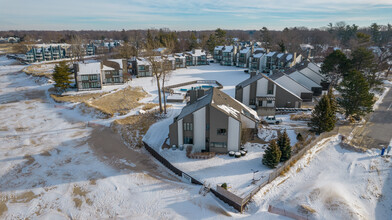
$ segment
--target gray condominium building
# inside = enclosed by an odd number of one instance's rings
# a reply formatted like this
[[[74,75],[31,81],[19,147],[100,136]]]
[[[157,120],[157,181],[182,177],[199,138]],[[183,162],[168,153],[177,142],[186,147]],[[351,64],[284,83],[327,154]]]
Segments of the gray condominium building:
[[[171,145],[191,145],[194,152],[210,152],[225,153],[229,151],[239,151],[244,129],[256,129],[259,119],[256,112],[223,92],[216,88],[213,88],[207,91],[205,95],[195,100],[191,100],[190,104],[184,107],[181,112],[170,126],[169,136]]]

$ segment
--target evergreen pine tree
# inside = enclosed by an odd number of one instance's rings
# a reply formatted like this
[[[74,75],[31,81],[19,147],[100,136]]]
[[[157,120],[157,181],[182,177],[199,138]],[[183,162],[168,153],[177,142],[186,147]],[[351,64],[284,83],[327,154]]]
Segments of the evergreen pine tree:
[[[197,38],[194,32],[192,32],[190,38],[189,44],[189,48],[190,50],[195,49],[197,49],[199,45],[198,44]]]
[[[330,103],[331,111],[335,114],[337,111],[338,106],[335,95],[334,96],[332,87],[330,88],[329,89],[327,95],[328,98]]]
[[[262,163],[267,166],[271,168],[275,168],[278,164],[280,162],[281,154],[282,154],[275,140],[271,140],[269,145],[266,150],[264,155],[263,156]]]
[[[329,99],[327,95],[323,95],[321,99],[317,105],[312,113],[312,118],[310,124],[311,127],[315,132],[319,134],[326,131],[330,131],[333,130],[336,122],[336,118],[335,113],[331,107]]]
[[[215,46],[217,45],[216,38],[214,34],[211,34],[209,37],[209,38],[206,43],[206,46],[208,50],[211,54],[213,54]]]
[[[291,151],[290,138],[289,138],[287,133],[285,129],[285,131],[279,135],[277,143],[282,154],[281,155],[280,161],[282,162],[288,160],[291,156]]]
[[[55,66],[53,76],[53,80],[55,81],[55,85],[54,86],[57,90],[58,91],[63,92],[70,87],[70,83],[71,83],[69,75],[71,74],[70,70],[68,66],[65,61],[62,61],[59,63],[60,64]]]
[[[369,87],[367,82],[364,76],[360,72],[356,70],[352,70],[343,80],[340,84],[337,89],[341,94],[341,98],[338,99],[339,106],[343,108],[345,112],[345,116],[347,117],[351,115],[356,115],[360,116],[372,111],[374,102],[373,98],[373,94],[369,92]]]

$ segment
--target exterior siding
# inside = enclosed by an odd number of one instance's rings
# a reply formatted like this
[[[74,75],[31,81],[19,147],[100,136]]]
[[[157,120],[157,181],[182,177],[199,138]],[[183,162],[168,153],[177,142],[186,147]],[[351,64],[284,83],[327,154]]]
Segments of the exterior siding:
[[[255,128],[257,127],[257,123],[253,121],[247,117],[243,115],[241,115],[241,127],[242,129],[247,128]]]
[[[177,127],[178,131],[178,145],[183,145],[183,121],[182,119],[177,122],[178,128]]]
[[[231,117],[229,117],[228,120],[228,137],[227,150],[230,151],[238,151],[240,146],[240,142],[241,138],[240,137],[241,127],[240,122],[235,119]]]
[[[277,90],[275,104],[277,108],[300,108],[301,106],[302,100],[297,97],[294,96],[289,92],[284,89],[280,88],[282,87],[277,86]]]
[[[243,88],[241,87],[237,88],[236,87],[235,95],[235,99],[241,102],[243,102]]]
[[[179,132],[178,127],[179,129],[178,122],[175,122],[173,123],[169,126],[169,133],[170,143],[171,145],[175,145],[178,146],[179,144],[178,140],[179,138],[178,139]]]
[[[194,137],[194,127],[193,114],[190,114],[186,116],[182,119],[183,123],[182,122],[183,130],[182,128],[183,134],[183,143],[186,144],[184,140],[186,136],[187,137],[191,137],[193,140],[193,144],[195,140]],[[191,131],[187,130],[186,132],[184,125],[186,123],[192,123],[193,127],[193,128]]]
[[[194,135],[193,142],[194,140],[193,150],[197,152],[201,152],[199,151],[205,150],[206,140],[206,108],[204,107],[193,113],[193,122],[194,126],[193,131],[194,131]]]
[[[210,151],[221,153],[225,153],[227,152],[227,148],[220,148],[212,147],[211,144],[213,142],[226,143],[227,146],[227,134],[225,135],[218,135],[217,133],[217,129],[224,129],[228,130],[228,116],[219,110],[213,107],[210,107],[210,127],[209,131],[210,141]]]
[[[249,85],[243,88],[243,96],[242,100],[243,104],[247,105],[248,106],[249,106],[250,92],[250,87]]]

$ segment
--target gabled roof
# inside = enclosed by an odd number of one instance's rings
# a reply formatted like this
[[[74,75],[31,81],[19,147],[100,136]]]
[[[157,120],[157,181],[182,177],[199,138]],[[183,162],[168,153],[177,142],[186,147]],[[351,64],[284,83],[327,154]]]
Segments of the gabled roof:
[[[137,65],[151,65],[151,62],[147,60],[144,58],[140,57],[140,59],[138,56],[137,61]]]
[[[195,102],[191,104],[184,107],[181,112],[177,118],[179,120],[192,113],[204,107],[205,106],[210,105],[215,108],[229,116],[241,121],[241,116],[245,116],[254,121],[258,121],[259,120],[257,112],[231,97],[217,88],[213,88],[208,90],[206,95],[200,98]]]
[[[278,78],[284,75],[285,74],[277,74],[277,76],[273,77],[268,77],[263,74],[259,74],[254,76],[250,78],[249,78],[242,82],[237,85],[236,87],[242,87],[242,88],[247,86],[254,82],[255,82],[263,78],[265,78],[280,87],[284,90],[296,97],[300,99],[301,99],[300,97],[295,94],[278,83],[272,78]],[[274,76],[275,74],[271,75]]]
[[[277,52],[270,52],[265,56],[272,57],[277,55]]]
[[[253,56],[255,58],[260,58],[266,54],[262,52],[257,52],[259,53],[254,53]]]
[[[101,70],[101,63],[99,62],[94,62],[92,63],[79,63],[78,66],[78,70],[79,70],[77,74],[85,74],[83,75],[90,74],[100,74]]]
[[[243,47],[242,49],[241,47],[240,53],[247,53],[252,49],[249,47]]]
[[[180,58],[185,58],[184,54],[182,53],[175,53],[175,57]]]
[[[270,78],[264,75],[263,76],[263,77],[271,81],[278,86],[287,92],[299,99],[302,100],[302,98],[301,98],[297,95],[283,86],[278,83],[274,80],[273,80]]]
[[[242,88],[247,86],[254,82],[255,82],[260,79],[264,77],[260,74],[258,74],[245,80],[236,85],[236,87],[242,87]]]
[[[192,51],[186,52],[185,53],[186,55],[197,56],[205,56],[206,54],[204,50],[200,49],[193,49]]]
[[[223,48],[223,52],[232,52],[234,50],[234,46],[226,46]]]
[[[223,46],[217,46],[213,49],[216,50],[221,50],[225,47]]]
[[[103,60],[103,65],[106,65],[104,66],[110,67],[115,70],[118,70],[122,69],[122,59],[112,59],[104,61]]]

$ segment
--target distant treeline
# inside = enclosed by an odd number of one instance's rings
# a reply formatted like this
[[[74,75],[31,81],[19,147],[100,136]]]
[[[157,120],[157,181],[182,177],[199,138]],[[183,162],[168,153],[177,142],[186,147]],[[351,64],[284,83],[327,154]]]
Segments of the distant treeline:
[[[368,27],[359,27],[354,24],[350,25],[343,22],[339,22],[335,24],[330,23],[326,27],[310,29],[306,27],[302,27],[286,28],[282,31],[270,30],[264,26],[259,30],[223,30],[219,29],[215,30],[191,31],[173,31],[169,29],[124,30],[120,31],[87,30],[77,31],[66,30],[60,31],[0,31],[0,37],[15,36],[20,37],[22,42],[30,43],[35,42],[39,39],[43,43],[71,43],[76,36],[86,41],[111,39],[116,40],[122,40],[139,49],[145,47],[147,44],[156,47],[171,47],[174,52],[186,51],[195,48],[200,48],[205,49],[211,52],[216,45],[232,44],[235,38],[241,41],[255,41],[262,42],[263,46],[273,50],[287,51],[294,52],[298,50],[299,44],[323,45],[336,46],[343,48],[352,48],[359,43],[358,40],[364,38],[362,36],[358,38],[357,34],[368,36],[372,45],[382,46],[392,41],[392,24],[382,25],[374,23]]]

